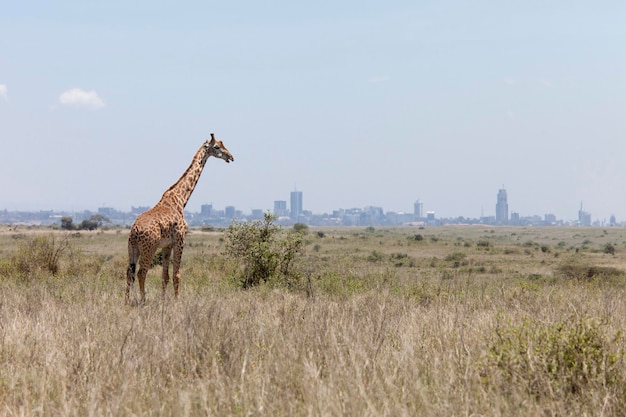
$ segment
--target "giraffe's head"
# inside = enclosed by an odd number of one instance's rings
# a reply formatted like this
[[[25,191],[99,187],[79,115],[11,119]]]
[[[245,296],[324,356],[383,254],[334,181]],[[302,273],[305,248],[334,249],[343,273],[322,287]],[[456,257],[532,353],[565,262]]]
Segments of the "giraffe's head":
[[[224,145],[222,141],[216,139],[213,133],[211,133],[211,140],[205,142],[204,146],[207,152],[207,157],[211,156],[222,159],[228,163],[235,160],[232,155]]]

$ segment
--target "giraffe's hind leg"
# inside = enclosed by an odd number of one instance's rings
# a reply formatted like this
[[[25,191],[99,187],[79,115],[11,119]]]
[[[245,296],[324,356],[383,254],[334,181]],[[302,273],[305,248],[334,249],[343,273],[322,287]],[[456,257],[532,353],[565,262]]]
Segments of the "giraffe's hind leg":
[[[172,251],[171,247],[163,247],[162,250],[162,295],[165,296],[166,288],[168,284],[169,280],[169,265]]]
[[[173,279],[174,295],[176,299],[179,293],[180,273],[180,269],[182,257],[184,243],[182,241],[179,245],[174,247],[173,250],[172,262],[173,264]]]

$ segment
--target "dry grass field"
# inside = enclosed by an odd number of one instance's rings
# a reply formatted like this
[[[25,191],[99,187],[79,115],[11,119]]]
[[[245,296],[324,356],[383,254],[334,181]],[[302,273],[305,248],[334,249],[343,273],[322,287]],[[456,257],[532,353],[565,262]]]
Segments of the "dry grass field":
[[[310,229],[292,281],[271,282],[244,291],[232,277],[234,268],[223,256],[223,231],[191,231],[183,258],[181,296],[173,300],[171,283],[165,298],[161,297],[160,268],[153,268],[148,275],[146,305],[124,304],[127,229],[78,233],[0,226],[0,415],[17,416],[626,416],[626,230],[621,228],[443,227]]]

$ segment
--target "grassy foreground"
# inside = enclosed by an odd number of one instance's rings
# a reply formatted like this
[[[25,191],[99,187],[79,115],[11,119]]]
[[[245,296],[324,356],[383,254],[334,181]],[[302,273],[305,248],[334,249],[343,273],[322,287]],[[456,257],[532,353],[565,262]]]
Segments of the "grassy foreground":
[[[12,230],[0,225],[0,415],[139,416],[561,416],[626,416],[626,230],[619,228],[480,228],[476,227],[311,229],[305,251],[297,265],[301,278],[292,282],[270,283],[242,291],[231,277],[233,267],[224,261],[222,232],[192,231],[184,254],[180,298],[173,301],[171,283],[165,299],[161,298],[160,268],[150,270],[146,306],[124,305],[127,231],[87,232],[72,235],[41,229]],[[54,275],[46,265],[35,262],[41,256],[35,240],[42,238],[57,250],[58,267]]]

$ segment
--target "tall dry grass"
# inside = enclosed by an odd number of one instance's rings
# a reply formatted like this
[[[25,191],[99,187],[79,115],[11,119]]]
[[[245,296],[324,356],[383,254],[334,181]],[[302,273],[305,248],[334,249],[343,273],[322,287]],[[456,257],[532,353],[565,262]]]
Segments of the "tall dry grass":
[[[301,261],[302,285],[294,289],[269,284],[241,291],[228,275],[228,267],[221,258],[221,233],[191,233],[184,257],[182,289],[179,301],[160,296],[160,271],[152,269],[148,278],[148,303],[142,307],[126,306],[123,300],[125,233],[86,233],[72,240],[73,249],[62,258],[56,275],[40,272],[29,280],[11,273],[11,234],[0,235],[0,254],[3,264],[0,286],[0,415],[139,415],[380,416],[531,416],[626,415],[625,319],[624,276],[619,274],[580,280],[558,275],[558,267],[576,257],[578,263],[623,270],[624,243],[621,236],[595,229],[530,231],[518,229],[487,231],[443,228],[378,230],[344,229],[310,233],[306,255]],[[598,250],[609,240],[618,247],[614,256]],[[424,239],[413,239],[418,231]]]

